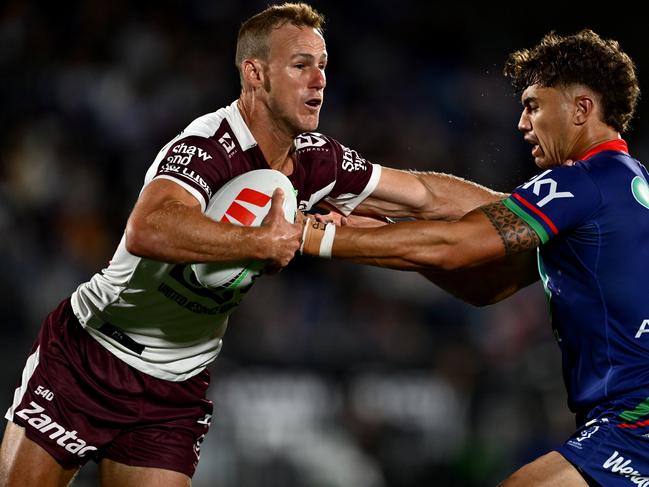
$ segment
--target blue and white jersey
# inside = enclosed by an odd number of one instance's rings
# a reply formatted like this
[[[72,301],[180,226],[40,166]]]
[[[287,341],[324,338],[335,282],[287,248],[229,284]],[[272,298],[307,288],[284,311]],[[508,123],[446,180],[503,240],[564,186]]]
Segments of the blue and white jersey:
[[[535,230],[542,242],[539,252],[539,268],[544,287],[549,297],[553,327],[562,352],[564,380],[568,391],[569,405],[572,411],[583,413],[597,403],[643,388],[649,388],[649,198],[648,173],[644,166],[629,156],[626,143],[620,139],[600,144],[571,166],[560,166],[543,172],[517,188],[504,204]]]

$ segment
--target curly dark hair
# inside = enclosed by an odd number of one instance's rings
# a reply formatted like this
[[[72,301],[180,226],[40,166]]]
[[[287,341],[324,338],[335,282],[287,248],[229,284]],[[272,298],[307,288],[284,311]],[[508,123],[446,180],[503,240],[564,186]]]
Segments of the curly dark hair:
[[[585,29],[573,35],[561,36],[552,31],[544,37],[538,45],[531,49],[523,49],[510,54],[504,69],[505,76],[510,78],[515,91],[520,93],[533,84],[549,87],[566,86],[572,84],[583,84],[600,95],[603,108],[603,121],[621,133],[627,130],[634,113],[640,93],[634,63],[627,54],[622,51],[617,41],[603,39],[590,29]]]

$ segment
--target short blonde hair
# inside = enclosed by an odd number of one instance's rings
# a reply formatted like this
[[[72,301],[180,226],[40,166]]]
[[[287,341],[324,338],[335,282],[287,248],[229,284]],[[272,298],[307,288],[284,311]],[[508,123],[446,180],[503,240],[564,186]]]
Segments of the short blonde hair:
[[[305,26],[314,28],[322,34],[325,20],[323,15],[306,3],[284,3],[280,5],[273,5],[243,22],[239,31],[235,59],[236,66],[240,71],[243,60],[249,58],[257,58],[266,61],[270,52],[269,39],[272,30],[289,23],[299,27]]]

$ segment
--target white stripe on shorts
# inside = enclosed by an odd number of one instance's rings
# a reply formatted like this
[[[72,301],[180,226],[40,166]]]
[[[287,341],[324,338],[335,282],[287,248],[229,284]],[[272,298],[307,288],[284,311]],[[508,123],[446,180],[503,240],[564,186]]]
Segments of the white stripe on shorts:
[[[5,414],[5,418],[10,421],[13,421],[14,411],[20,403],[27,389],[27,385],[39,363],[39,356],[40,346],[38,346],[36,351],[28,357],[26,364],[23,370],[21,383],[20,387],[16,388],[14,395],[14,400],[12,405]]]

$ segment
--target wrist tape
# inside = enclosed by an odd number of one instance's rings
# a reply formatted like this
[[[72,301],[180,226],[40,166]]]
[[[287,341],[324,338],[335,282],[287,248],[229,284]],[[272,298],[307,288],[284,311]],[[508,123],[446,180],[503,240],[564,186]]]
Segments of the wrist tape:
[[[308,218],[305,224],[300,252],[302,254],[318,256],[324,258],[332,258],[332,249],[336,231],[336,226],[333,224],[325,224]]]

